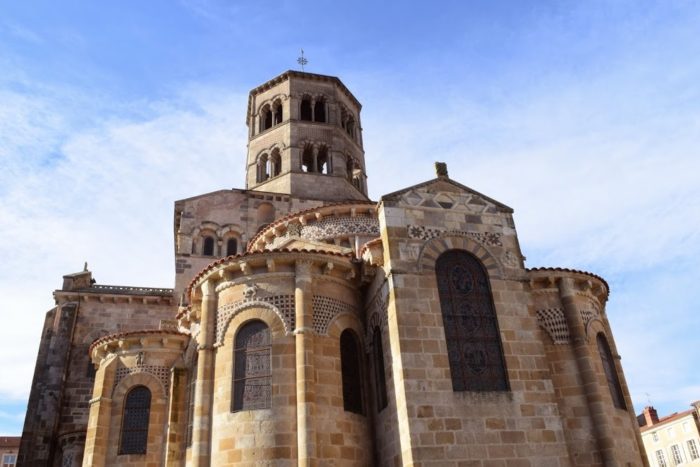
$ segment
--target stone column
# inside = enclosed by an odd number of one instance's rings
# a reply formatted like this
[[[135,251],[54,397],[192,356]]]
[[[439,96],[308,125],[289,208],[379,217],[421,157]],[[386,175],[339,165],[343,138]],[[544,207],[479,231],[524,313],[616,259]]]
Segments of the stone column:
[[[201,286],[203,295],[201,304],[199,346],[197,379],[195,393],[192,450],[192,467],[198,467],[209,466],[211,457],[211,438],[213,390],[214,353],[213,346],[217,300],[213,282],[207,281]]]
[[[585,328],[576,303],[574,278],[560,278],[558,282],[559,293],[569,331],[578,370],[582,380],[589,410],[593,423],[594,433],[596,437],[596,442],[605,467],[615,467],[619,465],[614,454],[614,436],[611,425],[606,416],[606,406],[596,373],[593,355],[587,341]]]
[[[296,329],[294,330],[296,347],[296,378],[297,422],[298,467],[312,466],[316,456],[316,448],[315,431],[313,425],[315,398],[313,383],[313,333],[312,320],[313,316],[312,301],[312,286],[311,271],[312,263],[305,261],[297,261],[296,266],[295,289],[295,313]]]
[[[92,398],[89,403],[90,407],[83,460],[83,467],[106,465],[111,422],[112,408],[113,402],[111,398],[118,363],[118,359],[113,358],[102,362],[96,374]]]
[[[166,435],[165,466],[180,466],[184,457],[183,455],[185,448],[187,408],[186,391],[188,376],[186,368],[176,367],[171,369],[170,388],[168,414],[167,437]]]

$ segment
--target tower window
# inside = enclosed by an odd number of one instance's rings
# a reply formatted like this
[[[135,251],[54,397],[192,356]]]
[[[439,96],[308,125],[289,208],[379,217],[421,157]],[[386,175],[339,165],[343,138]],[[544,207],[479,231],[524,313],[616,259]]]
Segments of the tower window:
[[[274,106],[274,120],[273,124],[276,125],[282,122],[283,120],[283,109],[280,101],[275,101]]]
[[[347,122],[346,120],[345,128],[348,135],[353,139],[355,138],[355,122],[353,118],[349,116]]]
[[[238,411],[270,408],[271,402],[271,337],[269,328],[264,322],[256,320],[247,323],[237,333],[234,346],[234,365],[232,411]]]
[[[146,386],[136,386],[128,392],[125,398],[124,408],[120,440],[119,454],[146,454],[147,448],[149,417],[150,419],[151,392]]]
[[[313,145],[307,144],[304,148],[302,155],[302,171],[307,172],[313,172],[315,167],[315,160],[313,150]]]
[[[326,122],[326,107],[324,99],[318,99],[314,105],[314,121],[319,122]]]
[[[256,178],[258,183],[262,182],[270,178],[269,163],[267,154],[263,154],[258,158],[257,167],[257,176]]]
[[[266,130],[272,127],[273,116],[271,111],[269,105],[265,105],[261,110],[260,121],[260,131]]]
[[[436,275],[453,388],[454,391],[505,391],[509,389],[497,319],[487,274],[482,264],[475,256],[464,250],[448,250],[437,258],[436,265]]]
[[[227,255],[228,256],[237,254],[237,239],[235,238],[229,238],[227,241],[226,253]]]
[[[626,409],[623,395],[611,352],[607,341],[603,333],[598,333],[596,338],[598,348],[602,363],[603,368],[613,402],[614,406],[621,409]]]
[[[343,398],[344,410],[359,414],[363,414],[362,405],[362,387],[359,358],[360,354],[357,338],[351,330],[347,329],[341,334],[340,341],[340,349],[342,380]]]
[[[300,110],[300,119],[306,121],[312,121],[312,110],[311,99],[308,97],[304,97],[302,100]]]
[[[329,162],[328,149],[323,145],[318,151],[316,159],[316,168],[318,173],[326,174],[330,173],[329,166]]]
[[[279,175],[281,171],[281,157],[278,149],[274,149],[272,153],[269,163],[270,163],[269,173],[272,178]]]
[[[384,355],[383,351],[381,330],[379,326],[375,326],[373,332],[373,345],[372,349],[375,383],[375,392],[376,396],[377,410],[380,411],[386,407],[388,402],[384,362]]]
[[[214,256],[214,248],[215,242],[214,238],[210,236],[206,236],[203,240],[203,244],[202,253],[203,256]]]

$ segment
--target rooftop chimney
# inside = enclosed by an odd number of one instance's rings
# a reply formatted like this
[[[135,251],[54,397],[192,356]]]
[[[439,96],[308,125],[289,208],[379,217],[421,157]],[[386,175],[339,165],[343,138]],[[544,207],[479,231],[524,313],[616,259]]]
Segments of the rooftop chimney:
[[[643,414],[645,421],[645,426],[651,426],[655,424],[659,421],[656,409],[652,406],[648,406],[643,409]]]

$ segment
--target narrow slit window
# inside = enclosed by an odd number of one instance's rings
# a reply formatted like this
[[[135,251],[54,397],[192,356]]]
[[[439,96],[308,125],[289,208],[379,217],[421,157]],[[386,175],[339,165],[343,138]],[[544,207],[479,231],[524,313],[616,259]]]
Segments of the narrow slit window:
[[[597,344],[602,363],[603,368],[613,402],[614,406],[621,409],[626,409],[623,395],[612,355],[607,340],[601,331],[597,336]]]
[[[383,351],[381,330],[379,326],[375,326],[373,332],[373,347],[372,345],[375,382],[375,389],[377,406],[377,410],[381,411],[387,406],[388,402]]]
[[[362,403],[362,388],[359,357],[360,355],[358,342],[356,337],[351,330],[346,330],[341,334],[340,341],[341,367],[344,410],[358,414],[363,414]]]

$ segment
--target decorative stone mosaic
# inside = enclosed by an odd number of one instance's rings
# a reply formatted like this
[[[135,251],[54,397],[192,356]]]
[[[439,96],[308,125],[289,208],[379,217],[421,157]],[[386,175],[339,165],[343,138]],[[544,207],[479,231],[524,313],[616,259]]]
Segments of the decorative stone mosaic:
[[[570,341],[570,336],[563,310],[559,308],[551,308],[549,309],[537,310],[537,314],[538,324],[548,333],[554,344],[568,344]]]
[[[580,313],[581,317],[584,327],[586,327],[590,321],[596,317],[597,313],[593,311],[589,310],[580,310]]]
[[[328,331],[328,327],[334,318],[341,313],[346,312],[353,313],[354,309],[351,305],[331,297],[316,295],[314,295],[312,300],[313,312],[313,327],[315,332],[320,335],[326,335]]]
[[[420,225],[411,225],[407,225],[409,238],[428,240],[438,237],[453,234],[468,236],[485,245],[490,246],[503,246],[501,239],[502,235],[501,233],[493,232],[474,232],[458,231],[443,229],[436,227],[428,227]]]
[[[166,394],[168,393],[170,380],[170,367],[151,365],[138,365],[135,367],[129,367],[131,368],[123,367],[117,369],[114,384],[115,388],[121,380],[130,375],[138,373],[148,373],[156,377],[162,384]]]
[[[307,225],[301,226],[295,223],[290,223],[287,230],[282,236],[274,238],[271,243],[266,246],[269,248],[275,248],[286,240],[293,237],[299,237],[307,240],[322,241],[332,240],[338,238],[345,238],[353,236],[366,236],[375,237],[380,235],[378,219],[375,217],[364,215],[351,216],[327,217],[317,222],[310,223]]]
[[[285,328],[285,333],[288,334],[295,328],[295,303],[293,294],[279,295],[265,297],[253,297],[241,300],[222,306],[217,310],[216,335],[215,346],[221,346],[223,343],[224,335],[229,322],[237,313],[244,309],[258,305],[267,308],[271,305],[282,320]]]

